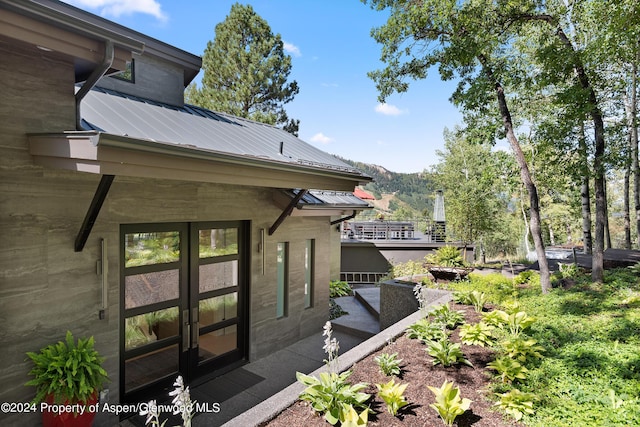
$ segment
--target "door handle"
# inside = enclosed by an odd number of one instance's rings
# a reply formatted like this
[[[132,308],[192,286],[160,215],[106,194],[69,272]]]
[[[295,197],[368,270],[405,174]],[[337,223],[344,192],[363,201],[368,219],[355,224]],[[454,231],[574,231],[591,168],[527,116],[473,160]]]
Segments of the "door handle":
[[[199,345],[199,308],[197,307],[192,310],[191,324],[193,325],[192,331],[191,344],[191,348],[197,348]]]
[[[182,348],[183,352],[190,350],[191,329],[191,325],[189,321],[189,310],[183,310],[183,320],[182,343]]]

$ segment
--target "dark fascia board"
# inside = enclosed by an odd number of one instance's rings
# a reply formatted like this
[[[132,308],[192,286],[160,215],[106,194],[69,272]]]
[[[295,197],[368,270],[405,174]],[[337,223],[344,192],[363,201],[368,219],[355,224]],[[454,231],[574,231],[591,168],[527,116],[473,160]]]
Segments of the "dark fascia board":
[[[129,50],[135,53],[155,56],[176,64],[182,67],[184,71],[184,83],[185,87],[196,77],[200,70],[202,62],[200,57],[131,29],[57,0],[0,0],[0,5],[46,22],[100,39],[111,39],[115,45]]]
[[[71,131],[60,133],[39,133],[27,134],[32,141],[45,141],[53,139],[84,141],[91,144],[95,147],[109,147],[129,150],[141,153],[157,154],[177,157],[185,159],[202,160],[212,160],[224,163],[242,165],[287,172],[300,172],[317,176],[323,176],[353,181],[354,185],[365,184],[373,179],[369,176],[340,169],[325,168],[301,163],[296,163],[243,155],[239,155],[210,150],[205,150],[192,146],[147,140],[95,131]],[[53,145],[45,143],[43,146],[53,147]]]

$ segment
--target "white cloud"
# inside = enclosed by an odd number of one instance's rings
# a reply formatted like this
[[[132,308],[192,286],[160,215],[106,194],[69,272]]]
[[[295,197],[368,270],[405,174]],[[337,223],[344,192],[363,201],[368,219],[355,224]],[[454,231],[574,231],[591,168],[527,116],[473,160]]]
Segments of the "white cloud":
[[[82,8],[91,9],[98,9],[98,13],[102,16],[118,17],[122,15],[130,15],[136,13],[140,13],[152,15],[161,21],[165,21],[169,18],[161,9],[161,5],[155,0],[66,0],[66,2]]]
[[[334,141],[334,139],[324,135],[321,131],[312,136],[310,139],[311,142],[319,143],[325,145],[326,145]]]
[[[375,108],[376,112],[384,115],[395,116],[399,115],[404,114],[408,111],[404,110],[401,110],[397,107],[393,105],[385,103],[379,103]]]
[[[302,56],[302,55],[299,48],[293,44],[285,41],[283,41],[283,46],[285,51],[290,54],[296,57],[298,57]]]

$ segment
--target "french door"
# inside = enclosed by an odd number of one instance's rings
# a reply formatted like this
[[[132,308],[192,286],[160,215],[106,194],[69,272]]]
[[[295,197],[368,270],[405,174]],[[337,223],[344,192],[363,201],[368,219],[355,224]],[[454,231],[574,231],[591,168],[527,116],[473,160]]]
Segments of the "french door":
[[[170,388],[179,373],[190,383],[241,362],[247,355],[247,275],[248,222],[201,222],[128,225],[121,226],[121,329],[120,352],[120,397],[123,402],[140,401],[159,394]]]

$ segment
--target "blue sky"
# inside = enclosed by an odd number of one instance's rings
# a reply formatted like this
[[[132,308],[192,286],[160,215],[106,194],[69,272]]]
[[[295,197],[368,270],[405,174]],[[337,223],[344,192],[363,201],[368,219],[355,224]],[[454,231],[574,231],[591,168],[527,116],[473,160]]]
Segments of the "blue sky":
[[[374,83],[366,76],[367,72],[384,67],[379,60],[380,46],[370,36],[371,28],[384,24],[387,14],[372,10],[358,0],[252,0],[239,2],[252,5],[255,11],[269,23],[273,32],[281,35],[293,63],[290,79],[298,81],[300,91],[293,101],[285,105],[289,117],[300,120],[299,137],[325,151],[353,160],[380,165],[394,172],[420,172],[439,162],[435,152],[443,147],[443,131],[445,127],[451,129],[461,122],[461,115],[448,101],[456,83],[440,81],[436,71],[425,80],[411,83],[408,93],[390,96],[384,105],[379,104]],[[71,4],[194,54],[201,56],[208,42],[215,37],[214,26],[225,19],[236,0],[66,0]]]

